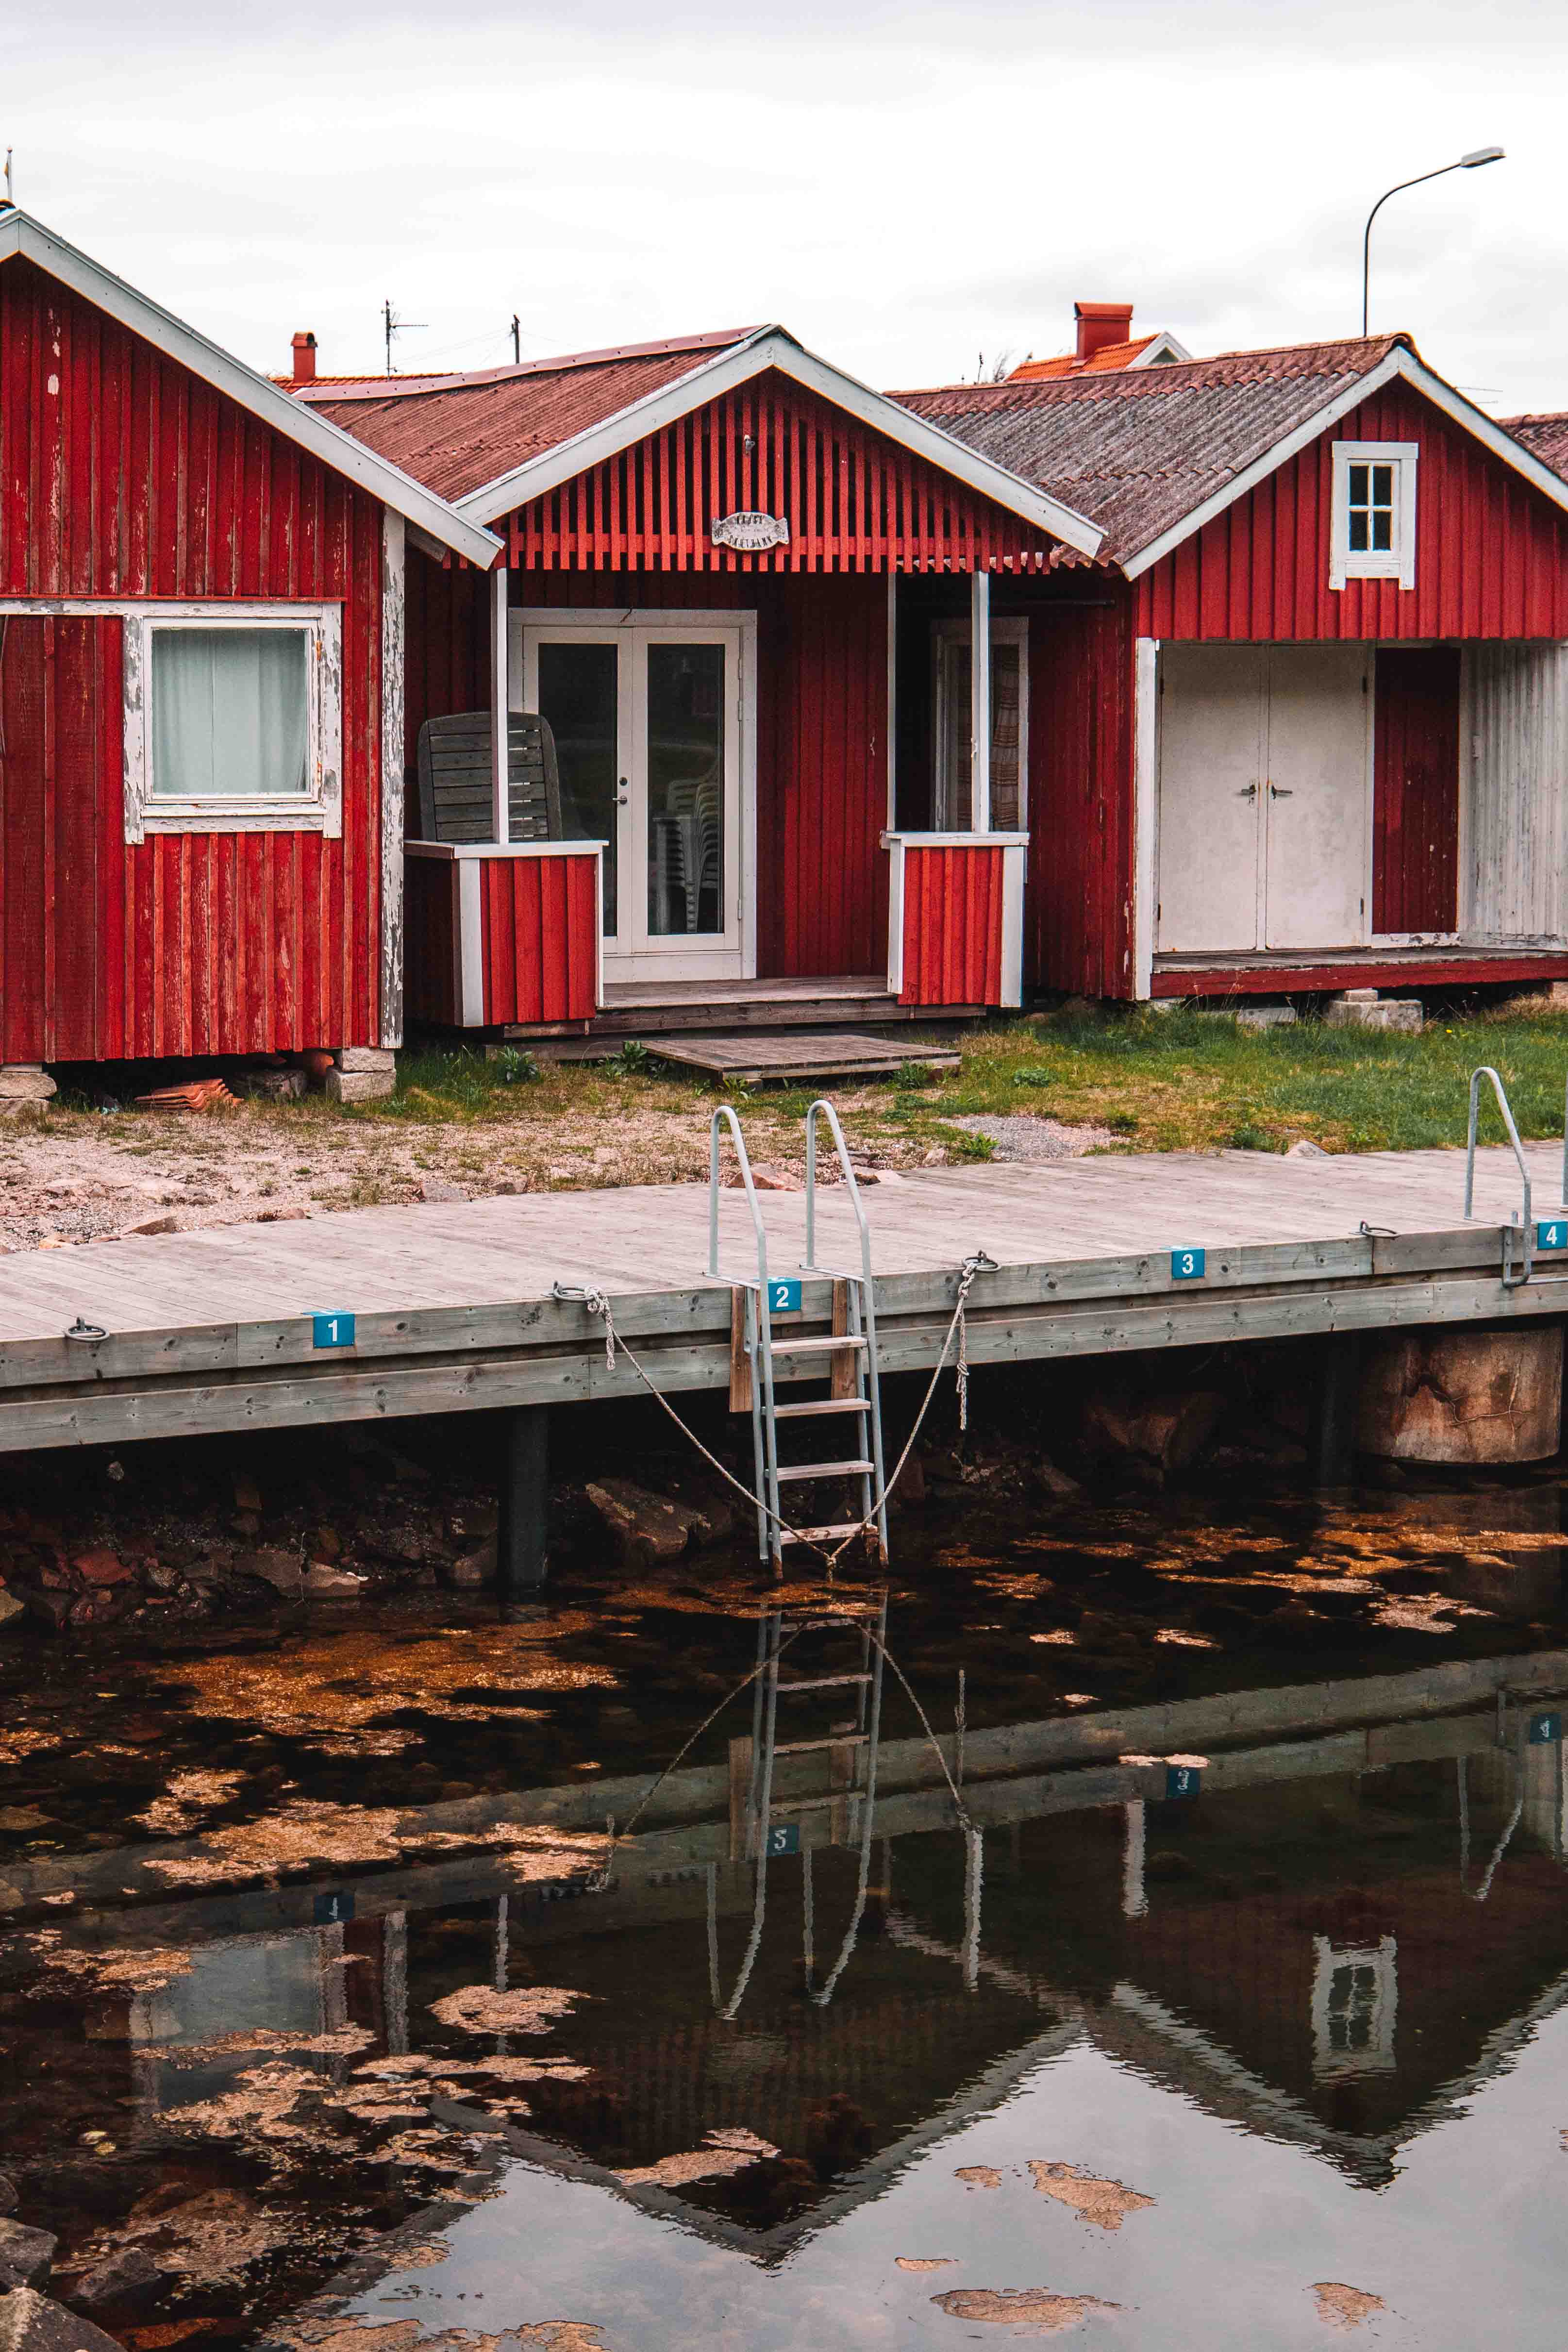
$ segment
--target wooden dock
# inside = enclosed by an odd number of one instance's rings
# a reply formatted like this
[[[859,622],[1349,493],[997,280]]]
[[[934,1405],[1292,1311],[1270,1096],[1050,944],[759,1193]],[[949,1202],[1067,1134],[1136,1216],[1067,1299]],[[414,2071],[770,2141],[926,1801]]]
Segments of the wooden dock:
[[[359,1211],[274,1225],[234,1225],[0,1259],[0,1452],[626,1396],[639,1386],[624,1355],[606,1364],[603,1326],[580,1300],[555,1298],[552,1286],[598,1286],[657,1384],[669,1391],[725,1389],[731,1371],[731,1277],[755,1276],[755,1258],[742,1195],[725,1193],[721,1280],[707,1276],[707,1193],[700,1185],[579,1192]],[[1519,1208],[1519,1173],[1506,1151],[1479,1156],[1475,1222],[1463,1222],[1463,1153],[1431,1151],[1302,1159],[1248,1153],[1119,1157],[916,1171],[868,1191],[883,1370],[918,1370],[935,1362],[951,1317],[961,1261],[982,1248],[997,1263],[973,1286],[968,1350],[973,1362],[1039,1360],[1309,1334],[1568,1313],[1568,1253],[1543,1255],[1523,1288],[1502,1286],[1502,1225]],[[795,1273],[802,1255],[802,1196],[764,1195],[773,1275]],[[857,1264],[843,1194],[824,1194],[817,1256],[828,1270]],[[1561,1203],[1561,1147],[1529,1147],[1538,1221]],[[826,1277],[804,1283],[802,1322],[827,1328],[832,1288]],[[321,1344],[324,1317],[353,1318],[353,1345]],[[1178,1271],[1187,1254],[1202,1253],[1200,1275]],[[104,1336],[66,1338],[79,1319]]]

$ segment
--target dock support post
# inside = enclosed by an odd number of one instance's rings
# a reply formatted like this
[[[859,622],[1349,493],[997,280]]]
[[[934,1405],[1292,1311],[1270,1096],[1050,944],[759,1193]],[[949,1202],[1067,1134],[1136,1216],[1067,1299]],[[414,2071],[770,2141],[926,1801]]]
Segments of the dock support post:
[[[1362,1349],[1359,1333],[1335,1333],[1319,1342],[1317,1369],[1310,1412],[1309,1433],[1310,1469],[1313,1484],[1321,1489],[1347,1486],[1353,1483],[1356,1451]]]
[[[548,1518],[548,1406],[535,1405],[507,1409],[503,1417],[497,1542],[497,1593],[502,1610],[513,1600],[535,1598],[543,1586],[547,1562]]]

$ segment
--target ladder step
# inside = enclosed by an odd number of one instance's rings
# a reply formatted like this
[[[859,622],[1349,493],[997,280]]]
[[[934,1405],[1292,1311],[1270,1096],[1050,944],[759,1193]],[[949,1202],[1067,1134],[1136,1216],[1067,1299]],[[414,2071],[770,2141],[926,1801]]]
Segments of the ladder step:
[[[821,1526],[798,1529],[784,1529],[778,1539],[784,1544],[818,1540],[856,1534],[861,1532],[861,1522],[857,1521]]]
[[[858,1458],[850,1460],[796,1465],[780,1465],[776,1472],[781,1483],[788,1481],[799,1482],[844,1475],[874,1473],[875,1464],[869,1459]]]
[[[827,1353],[833,1351],[853,1350],[865,1353],[868,1345],[865,1335],[844,1334],[799,1338],[774,1335],[772,1339],[772,1349],[774,1354]]]
[[[870,1409],[868,1400],[862,1398],[848,1398],[775,1404],[774,1419],[806,1417],[849,1412],[867,1413]]]
[[[868,1673],[850,1673],[806,1679],[780,1680],[776,1685],[780,1696],[793,1692],[809,1692],[838,1687],[868,1685],[874,1678]]]
[[[868,1744],[868,1735],[863,1734],[847,1734],[837,1737],[775,1744],[773,1752],[776,1756],[821,1751],[842,1747],[858,1747]]]

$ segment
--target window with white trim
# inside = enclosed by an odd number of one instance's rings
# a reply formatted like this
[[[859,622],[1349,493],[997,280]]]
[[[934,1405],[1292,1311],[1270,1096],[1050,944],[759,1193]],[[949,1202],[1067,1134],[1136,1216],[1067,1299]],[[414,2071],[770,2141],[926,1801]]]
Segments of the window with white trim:
[[[341,833],[341,608],[331,605],[179,605],[146,608],[125,617],[125,819],[128,842],[158,832],[313,831],[334,836]]]
[[[1415,586],[1417,444],[1410,443],[1335,442],[1332,446],[1332,498],[1330,587],[1337,591],[1357,578],[1390,578],[1407,590]]]

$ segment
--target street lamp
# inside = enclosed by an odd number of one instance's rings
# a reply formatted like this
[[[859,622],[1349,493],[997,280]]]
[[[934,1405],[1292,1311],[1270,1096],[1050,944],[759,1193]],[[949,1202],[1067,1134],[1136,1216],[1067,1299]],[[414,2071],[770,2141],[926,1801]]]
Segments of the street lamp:
[[[1369,333],[1369,281],[1370,239],[1373,224],[1378,212],[1393,194],[1458,169],[1468,170],[1503,160],[1505,152],[1500,145],[1488,145],[1468,152],[1454,163],[1395,185],[1380,197],[1368,216],[1363,236],[1363,337]]]

